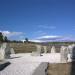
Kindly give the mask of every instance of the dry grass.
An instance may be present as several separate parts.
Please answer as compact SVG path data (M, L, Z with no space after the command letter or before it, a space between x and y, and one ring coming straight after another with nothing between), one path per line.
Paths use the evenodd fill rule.
M18 53L24 53L31 52L36 50L36 48L34 44L22 43L10 43L10 47L14 48L15 52Z
M10 47L14 48L15 52L18 53L25 53L29 52L36 51L36 46L35 45L37 44L29 43L10 43ZM54 45L47 45L47 52L50 53L51 51L51 47ZM55 45L56 49L56 52L60 52L60 47L62 46L58 45ZM43 45L41 43L42 49L42 53L44 50L43 49Z
M48 67L48 75L75 75L75 63L61 63L63 64L59 63L57 64L49 64Z

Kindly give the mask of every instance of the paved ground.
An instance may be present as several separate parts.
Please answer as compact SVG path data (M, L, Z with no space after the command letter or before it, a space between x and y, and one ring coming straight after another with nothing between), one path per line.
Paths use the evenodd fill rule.
M41 55L43 56L32 56L31 53L23 53L25 54L21 53L23 54L19 53L21 54L18 54L14 55L16 54L11 55L12 59L14 57L14 58L18 58L18 62L20 58L20 61L22 57L23 58L27 61L31 61L30 62L32 61L33 62L37 61L35 62L43 62L56 63L61 63L61 58L60 53L46 53ZM68 61L69 62L71 62L70 58ZM69 54L68 56L70 56ZM10 60L12 61L14 60Z
M40 61L42 62L37 61L31 61L34 59L35 60L35 58L38 59L37 57L33 58L32 60L32 57L29 55L31 54L19 54L17 55L12 55L14 56L10 59L7 60L11 63L11 64L7 66L2 70L0 71L0 75L45 75L45 70L47 67L48 63L46 62L44 62ZM31 58L30 60L30 56ZM28 61L27 62L27 60L28 60Z
M11 55L12 57L13 58L13 57L17 59L19 62L19 60L23 61L22 58L26 60L24 61L32 62L30 61L35 62L43 62L56 63L60 63L60 54L58 53L54 54L56 53L49 54L51 53L46 54L42 54L42 56L33 56L29 53L24 53L26 54L21 54ZM11 62L15 59L11 59L13 60L10 60Z
M41 55L43 56L31 56L31 53L23 53L25 54L21 53L23 54L19 53L21 54L13 54L11 55L11 59L8 59L8 62L9 60L11 64L2 71L0 71L0 75L38 75L39 74L40 75L45 75L43 73L41 74L41 72L44 72L45 74L45 70L47 67L47 63L49 63L48 68L48 75L68 75L72 73L73 70L74 72L74 68L72 68L71 63L70 65L66 63L66 64L61 63L60 58L60 53L55 53L49 54L51 53L43 54ZM47 62L45 64L41 63L43 62ZM39 69L38 67L40 66L41 64L41 66ZM38 71L37 71L35 70L38 68ZM38 72L36 74L35 71ZM70 73L68 72L71 71ZM35 74L32 73L34 72ZM71 66L71 68L69 67Z

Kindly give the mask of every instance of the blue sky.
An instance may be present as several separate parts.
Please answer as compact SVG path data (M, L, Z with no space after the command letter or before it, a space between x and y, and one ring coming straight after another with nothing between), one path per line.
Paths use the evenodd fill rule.
M0 31L4 33L4 35L5 35L10 39L15 39L20 40L26 38L24 37L28 37L30 39L44 38L50 38L52 36L53 39L55 36L59 37L63 37L73 39L75 38L75 0L0 0ZM49 37L44 37L47 36Z

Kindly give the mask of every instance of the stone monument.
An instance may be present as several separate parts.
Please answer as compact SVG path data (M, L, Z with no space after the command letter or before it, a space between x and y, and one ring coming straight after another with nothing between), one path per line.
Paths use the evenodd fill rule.
M43 45L44 53L47 53L47 48L48 47L44 46Z
M0 51L0 60L2 60L10 58L10 53L11 55L9 44L5 43L4 42L1 46Z
M11 53L11 54L15 54L15 52L13 48L10 49Z
M51 53L55 53L56 51L55 46L52 46L51 51Z
M41 56L41 45L36 45L36 51L34 51L30 54L33 56Z
M68 54L67 47L63 46L61 46L60 51L61 57L61 61L62 63L66 63L68 59Z

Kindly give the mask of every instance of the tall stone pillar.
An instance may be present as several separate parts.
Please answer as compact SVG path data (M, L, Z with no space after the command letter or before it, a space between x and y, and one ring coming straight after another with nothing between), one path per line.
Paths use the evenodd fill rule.
M41 56L41 45L35 45L36 47L36 51L33 51L31 55L34 56Z
M68 54L67 47L63 46L61 46L60 51L61 57L61 61L62 63L66 63L68 59Z
M51 51L51 53L56 53L56 51L55 46L52 46Z
M44 53L47 53L47 47L45 46L43 46L44 50Z

